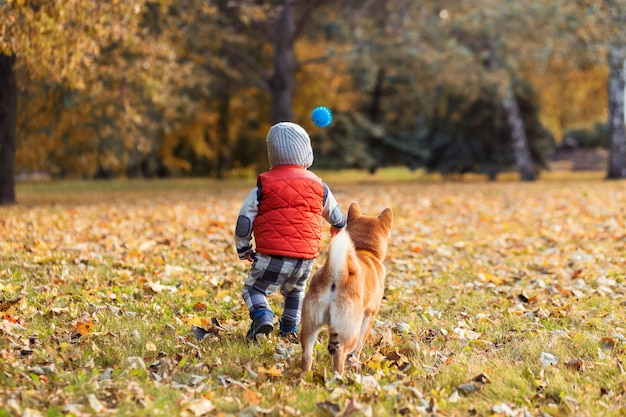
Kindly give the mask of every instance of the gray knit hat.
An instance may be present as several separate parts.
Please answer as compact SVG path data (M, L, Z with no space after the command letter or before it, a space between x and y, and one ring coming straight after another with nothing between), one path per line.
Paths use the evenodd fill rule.
M294 123L288 122L281 122L272 126L267 135L268 158L271 167L275 167L281 165L295 165L307 168L311 166L313 162L313 152L309 135L302 127Z

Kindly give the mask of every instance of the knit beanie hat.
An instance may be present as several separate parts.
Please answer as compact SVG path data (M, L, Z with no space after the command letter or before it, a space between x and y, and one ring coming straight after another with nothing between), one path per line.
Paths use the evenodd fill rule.
M295 165L307 168L311 166L313 162L313 152L309 135L302 127L294 123L288 122L280 122L271 127L267 136L268 157L271 168L281 165Z

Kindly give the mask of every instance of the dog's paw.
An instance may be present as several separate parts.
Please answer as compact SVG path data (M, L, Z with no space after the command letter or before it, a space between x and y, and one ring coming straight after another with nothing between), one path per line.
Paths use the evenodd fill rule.
M349 367L354 369L356 370L360 370L361 368L361 363L358 358L354 355L350 354L347 358L346 362Z

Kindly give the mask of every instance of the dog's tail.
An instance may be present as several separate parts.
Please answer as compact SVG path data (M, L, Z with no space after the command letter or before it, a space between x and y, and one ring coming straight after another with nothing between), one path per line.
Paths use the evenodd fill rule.
M329 289L332 294L340 284L349 277L350 259L355 250L353 242L348 232L344 229L340 231L331 239L327 262L328 274L331 278L331 284ZM338 351L340 342L340 335L334 327L342 321L343 314L337 312L337 308L332 308L328 311L330 331L327 348L329 353L333 355Z
M348 257L351 251L353 251L353 244L349 234L345 229L341 229L331 240L328 255L328 263L329 273L333 278L334 281L338 280L347 272L348 264Z

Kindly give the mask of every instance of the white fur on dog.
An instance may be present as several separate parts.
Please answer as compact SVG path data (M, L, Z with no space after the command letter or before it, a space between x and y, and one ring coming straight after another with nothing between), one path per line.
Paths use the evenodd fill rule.
M331 239L328 258L329 258L329 274L333 277L333 281L337 282L337 281L341 276L346 267L347 259L347 253L353 246L352 241L345 228L341 230Z

